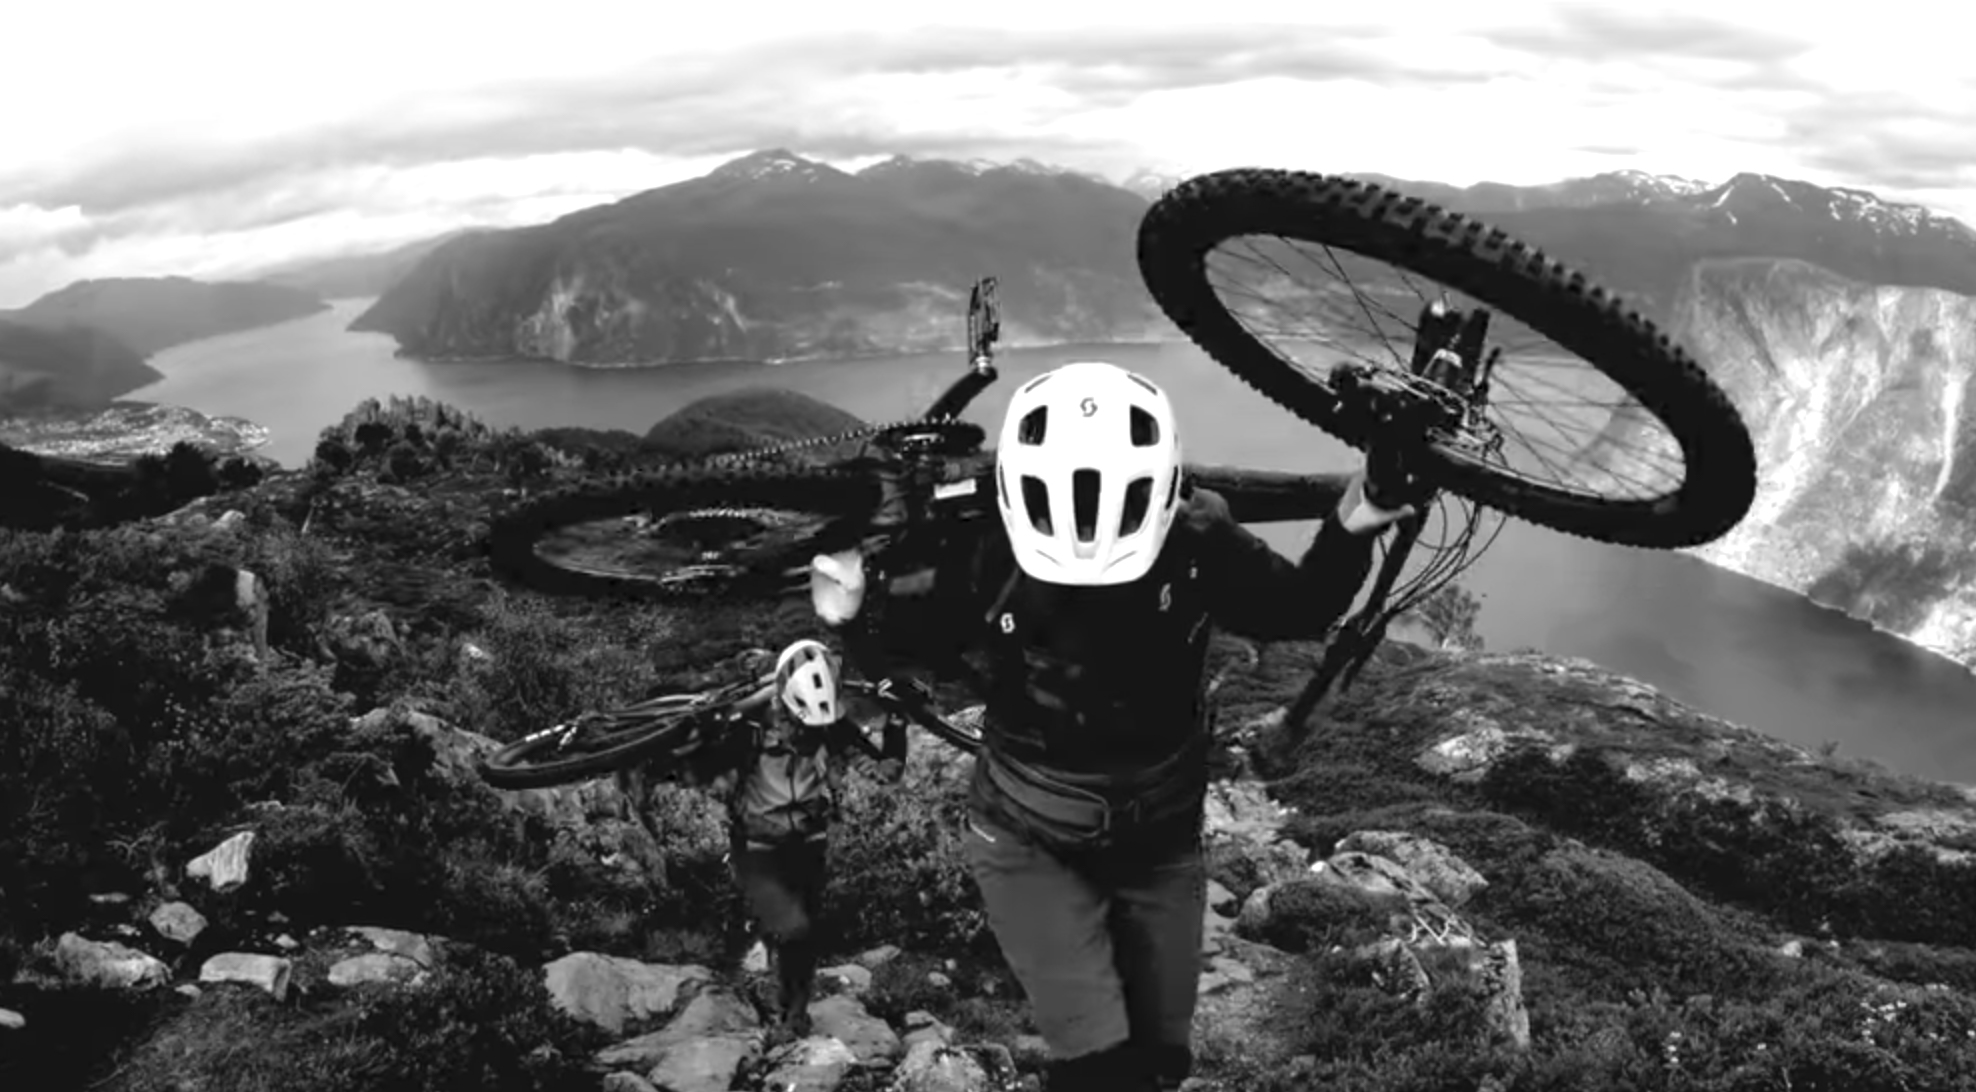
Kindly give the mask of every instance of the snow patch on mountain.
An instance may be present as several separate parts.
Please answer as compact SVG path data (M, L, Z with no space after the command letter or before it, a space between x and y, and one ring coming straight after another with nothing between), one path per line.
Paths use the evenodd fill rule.
M805 158L786 149L777 148L759 151L724 164L707 175L709 179L732 182L748 182L772 180L792 180L812 183L832 177L848 177L845 173L829 165Z
M1752 212L1784 205L1806 214L1824 216L1838 222L1860 224L1897 236L1942 235L1976 244L1976 231L1951 216L1940 215L1918 205L1889 201L1864 190L1845 187L1823 187L1805 182L1752 173L1741 173L1707 192L1708 207Z

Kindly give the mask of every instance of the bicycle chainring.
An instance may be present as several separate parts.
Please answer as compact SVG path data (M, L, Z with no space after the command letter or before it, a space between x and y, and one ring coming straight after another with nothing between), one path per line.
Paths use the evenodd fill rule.
M933 421L911 422L887 426L872 441L874 445L890 454L908 458L950 458L967 456L979 452L986 438L985 430L977 424L952 419Z

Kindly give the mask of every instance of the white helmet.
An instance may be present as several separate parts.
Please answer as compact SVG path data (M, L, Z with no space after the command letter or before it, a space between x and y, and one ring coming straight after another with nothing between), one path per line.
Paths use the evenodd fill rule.
M1001 515L1022 571L1037 579L1063 585L1110 585L1127 583L1142 577L1156 561L1178 511L1181 452L1171 404L1162 390L1141 376L1106 362L1064 364L1017 389L1005 416L997 448L997 491Z
M814 726L829 725L842 715L836 664L825 645L813 639L804 639L789 645L780 655L776 664L774 689L785 707L802 723Z

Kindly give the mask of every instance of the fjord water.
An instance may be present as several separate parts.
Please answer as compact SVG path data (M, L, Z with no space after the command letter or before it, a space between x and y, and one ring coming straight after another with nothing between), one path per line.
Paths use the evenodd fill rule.
M1588 659L1648 682L1700 709L1808 747L1836 741L1842 753L1872 757L1895 769L1934 778L1976 782L1976 678L1954 664L1789 593L1683 555L1600 546L1512 521L1463 582L1484 598L1479 629L1492 650L1532 649ZM461 407L496 425L616 427L643 434L658 419L703 396L750 386L783 386L835 403L871 421L902 418L923 410L959 372L960 355L768 366L684 365L604 371L531 363L424 363L396 358L390 338L343 330L368 301L342 301L326 312L289 323L173 348L151 361L167 378L127 397L248 418L273 430L265 454L290 467L306 462L318 432L367 397L426 395ZM1175 400L1191 460L1280 470L1338 470L1354 465L1355 453L1259 398L1189 344L1065 347L1003 353L1002 378L968 413L972 420L993 423L1019 383L1065 360L1100 358L1134 368L1165 385ZM1279 549L1295 556L1313 530L1308 524L1256 528Z

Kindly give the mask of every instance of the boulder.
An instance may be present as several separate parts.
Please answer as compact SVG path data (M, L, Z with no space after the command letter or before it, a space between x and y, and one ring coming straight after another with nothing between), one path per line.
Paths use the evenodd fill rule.
M172 901L160 904L149 916L148 920L153 929L165 939L187 946L191 945L207 926L208 922L196 909L183 902Z
M207 960L201 967L199 979L202 983L243 983L262 989L278 1001L285 1000L292 976L292 964L287 958L262 954L229 952L215 955Z
M246 882L249 876L249 864L255 833L249 829L231 836L213 849L189 862L186 869L187 875L196 879L205 878L214 891L226 892L237 888Z
M147 989L167 984L170 980L169 968L157 958L119 943L92 941L72 932L63 934L58 940L55 952L55 964L66 979L80 984L123 989Z
M712 979L710 970L699 965L666 966L592 952L574 952L544 966L544 982L553 1002L565 1012L614 1034L624 1034L626 1029L672 1016L689 989Z

